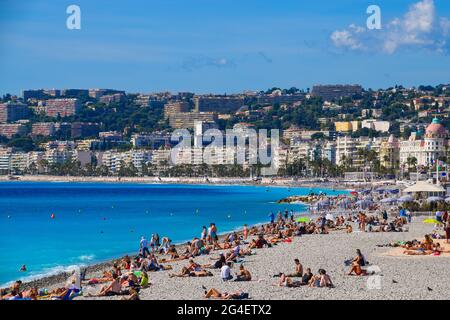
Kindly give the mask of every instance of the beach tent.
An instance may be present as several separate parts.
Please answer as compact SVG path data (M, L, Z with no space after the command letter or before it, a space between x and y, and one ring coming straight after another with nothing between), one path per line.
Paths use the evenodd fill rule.
M450 202L450 197L446 197L448 198L445 198L445 202Z
M442 186L429 183L430 182L422 181L418 181L417 183L403 190L403 193L409 194L412 193L425 194L425 196L441 196L445 195L446 191Z

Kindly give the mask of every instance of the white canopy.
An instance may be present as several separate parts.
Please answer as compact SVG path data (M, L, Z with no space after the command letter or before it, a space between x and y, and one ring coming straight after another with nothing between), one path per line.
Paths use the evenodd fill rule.
M432 192L441 193L447 191L441 186L429 183L425 181L418 181L417 183L403 190L404 193L409 193L428 192Z

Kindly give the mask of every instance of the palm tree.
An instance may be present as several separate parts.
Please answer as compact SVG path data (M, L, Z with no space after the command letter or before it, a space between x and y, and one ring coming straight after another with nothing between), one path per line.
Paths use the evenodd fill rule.
M408 172L414 171L412 169L411 171L412 167L414 170L415 171L416 169L417 171L417 158L413 157L409 157L407 158Z

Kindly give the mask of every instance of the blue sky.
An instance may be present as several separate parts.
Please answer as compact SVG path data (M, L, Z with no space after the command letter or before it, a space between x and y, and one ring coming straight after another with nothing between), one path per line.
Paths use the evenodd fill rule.
M229 93L263 89L275 86L307 88L319 83L358 83L374 89L398 84L409 85L450 83L450 1L446 0L314 0L157 0L99 1L77 0L30 1L0 0L0 94L8 92L18 94L25 88L91 88L96 87L124 89L130 92L179 91L191 91L201 93ZM367 8L371 3L381 7L382 30L366 30ZM67 30L66 25L66 9L71 3L81 7L81 30Z

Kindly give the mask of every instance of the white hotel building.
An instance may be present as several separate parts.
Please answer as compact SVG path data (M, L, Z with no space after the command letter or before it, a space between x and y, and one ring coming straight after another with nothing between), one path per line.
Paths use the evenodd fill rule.
M439 159L446 156L449 144L448 135L447 131L436 117L427 128L423 137L419 136L416 132L412 133L408 140L402 141L400 144L400 164L405 166L408 162L408 158L417 158L417 165L422 166L426 166L433 165L434 162Z

